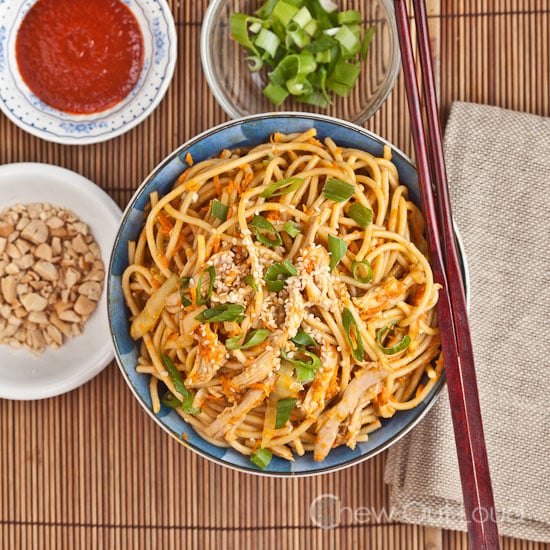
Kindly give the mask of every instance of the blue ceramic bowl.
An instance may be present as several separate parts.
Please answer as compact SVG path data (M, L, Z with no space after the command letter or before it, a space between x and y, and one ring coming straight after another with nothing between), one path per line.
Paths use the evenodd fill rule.
M291 462L275 457L266 469L261 471L252 464L248 458L231 449L217 447L202 439L175 411L163 406L158 414L153 414L148 385L150 376L135 372L139 348L129 335L129 311L125 304L121 287L121 275L128 264L127 242L138 238L145 219L144 211L151 192L157 191L160 197L170 190L178 176L187 168L185 159L188 152L196 162L215 156L224 149L256 145L268 141L271 134L277 131L288 133L304 131L312 127L316 128L319 138L330 136L339 146L360 148L382 157L384 145L392 147L393 160L399 172L401 182L408 186L412 201L419 202L416 170L410 159L382 138L354 124L321 115L298 113L277 113L251 116L231 121L204 132L178 148L153 170L136 192L125 210L110 262L108 284L108 312L116 358L123 376L141 405L162 428L184 445L201 455L219 464L246 472L274 476L311 475L329 472L366 460L386 449L414 427L434 403L445 382L441 378L424 402L413 410L399 411L390 419L382 419L382 427L370 435L368 442L358 444L354 451L344 446L333 449L323 462L314 462L311 452Z

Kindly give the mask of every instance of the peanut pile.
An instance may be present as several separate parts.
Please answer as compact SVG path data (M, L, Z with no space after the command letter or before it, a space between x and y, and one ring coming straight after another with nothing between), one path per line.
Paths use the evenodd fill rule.
M105 272L100 249L90 232L88 225L79 220L73 212L60 207L37 203L10 207L0 214L0 344L7 344L17 348L25 347L35 353L42 353L47 346L58 349L66 339L82 333L84 324L96 307L102 293Z

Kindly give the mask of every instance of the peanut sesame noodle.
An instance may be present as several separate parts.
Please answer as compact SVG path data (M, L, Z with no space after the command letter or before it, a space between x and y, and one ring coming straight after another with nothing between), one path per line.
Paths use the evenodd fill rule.
M129 244L129 265L123 276L123 291L132 315L131 335L142 343L136 371L151 374L150 389L154 412L159 412L162 403L174 408L203 438L216 445L230 447L254 458L260 451L290 460L311 450L315 460L322 461L333 447L346 444L352 449L398 410L413 408L424 400L442 374L440 343L435 309L438 293L426 255L423 214L408 198L408 189L400 184L389 146L381 159L361 150L339 147L328 137L321 144L313 128L301 134L274 134L269 142L246 150L224 150L219 156L189 166L164 198L151 193L151 208L139 240Z

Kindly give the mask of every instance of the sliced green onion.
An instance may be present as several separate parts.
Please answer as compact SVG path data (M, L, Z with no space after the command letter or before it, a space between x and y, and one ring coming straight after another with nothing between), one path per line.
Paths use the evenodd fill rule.
M308 334L305 331L301 330L290 340L296 345L302 347L312 346L316 346L317 342Z
M280 350L280 354L282 358L290 363L296 367L302 367L314 370L318 369L321 365L320 359L318 355L312 352L302 348L295 350L290 353L306 356L307 359L295 359L290 356L288 352L283 349Z
M275 57L276 52L279 45L280 41L276 34L266 28L262 28L258 34L255 40L255 45L265 51L269 53L271 57Z
M206 309L201 312L194 317L200 322L207 323L232 321L241 322L244 318L245 307L241 305L225 303L216 306L212 308Z
M352 351L353 357L358 361L362 361L364 357L364 350L361 335L360 335L356 320L351 312L348 308L344 308L342 315L342 322L348 342Z
M258 287L254 278L250 273L243 278L244 282L250 286L254 291L258 292Z
M392 355L402 351L406 349L411 343L411 339L408 334L404 335L401 341L393 346L389 347L385 347L383 343L384 338L391 328L392 328L393 324L389 324L377 330L376 337L377 344L384 354L388 355Z
M372 210L366 207L360 203L356 202L349 206L347 211L347 215L351 218L363 229L372 223L373 218L373 214Z
M279 21L282 25L286 27L292 19L298 12L299 8L292 4L283 0L279 0L275 5L272 12L273 17Z
M180 393L182 397L181 406L183 413L196 414L201 412L201 408L195 408L192 406L194 398L194 394L185 386L180 372L175 365L169 356L161 354L161 358L171 377L174 387L178 393ZM178 399L174 396L173 396L176 400Z
M345 56L352 56L359 52L361 48L361 43L357 34L356 34L347 26L342 26L334 36L334 39L338 41L341 47L345 52Z
M181 406L181 402L171 391L167 390L161 399L161 403L166 406L170 408L175 409Z
M366 260L356 261L354 260L351 265L351 269L354 279L360 283L368 283L372 280L373 272L371 264ZM361 271L363 271L364 275L361 275Z
M279 429L283 427L289 419L297 401L297 398L285 398L283 399L279 399L277 403L277 412L275 425L275 429Z
M283 229L291 238L295 238L301 231L301 230L300 226L296 223L292 221L289 221L284 224Z
M309 35L295 22L291 22L287 27L286 45L288 49L294 45L299 48L304 48L310 43L311 39Z
M331 273L345 255L347 250L348 246L347 242L343 239L334 236L329 233L328 240L328 246L330 257L330 261L329 265L330 271Z
M272 454L270 450L259 447L256 452L252 454L250 458L251 462L259 468L264 470L268 466L272 459Z
M284 286L288 277L297 275L297 270L289 260L285 260L284 263L279 262L275 262L268 267L264 277L268 290L274 292L280 291Z
M311 19L303 28L306 33L310 36L313 37L316 35L319 25L316 19Z
M369 47L374 35L376 28L375 26L371 26L365 31L362 43L361 44L361 57L365 62L367 57Z
M284 86L280 85L276 85L272 83L268 83L266 87L264 88L263 93L274 105L278 106L290 95L288 91Z
M298 11L292 18L292 22L296 23L299 27L303 29L309 22L313 20L313 18L310 12L306 6L302 6Z
M337 13L337 18L338 24L343 25L361 24L361 13L356 10L348 10Z
M312 382L315 378L315 370L307 367L301 366L296 366L296 378L299 382L304 383Z
M273 226L267 219L260 215L255 215L250 223L250 226L255 228L255 235L257 240L263 244L267 246L278 246L282 245L282 239L280 235ZM264 234L259 231L262 230L274 235L275 236L272 240Z
M249 70L252 72L256 72L260 71L263 67L264 63L263 59L259 56L251 56L247 58L247 59Z
M270 331L266 329L256 329L249 332L242 343L240 344L241 336L237 336L233 337L227 339L225 343L226 348L230 350L248 349L258 345L265 341L269 337Z
M303 178L295 177L286 178L276 182L269 184L265 189L260 195L261 197L266 198L270 198L285 195L294 191L304 182Z
M206 270L202 272L198 279L196 290L196 301L197 305L205 305L210 299L213 291L215 280L216 274L214 266L209 266ZM203 296L202 289L203 277L206 272L209 276L209 283L207 291L206 296Z
M223 222L227 221L228 210L229 212L229 207L216 199L213 199L211 206L211 214Z
M258 23L263 24L262 20L242 13L232 13L230 16L230 32L232 37L243 46L258 56L260 55L254 43L250 39L248 32L249 23Z
M323 187L322 192L325 198L338 202L344 202L353 196L355 192L355 187L351 184L336 178L328 178Z
M182 277L181 279L181 283L179 289L181 302L184 307L191 305L192 303L191 299L189 299L186 295L186 291L189 287L190 282L191 278L189 277Z

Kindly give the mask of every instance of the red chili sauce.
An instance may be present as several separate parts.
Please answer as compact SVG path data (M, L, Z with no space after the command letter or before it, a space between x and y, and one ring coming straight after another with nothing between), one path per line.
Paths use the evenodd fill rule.
M16 38L16 57L20 72L26 84L37 97L54 108L71 113L83 114L96 113L110 108L118 103L128 95L138 80L143 66L143 39L137 20L128 7L119 0L38 0L24 17Z

